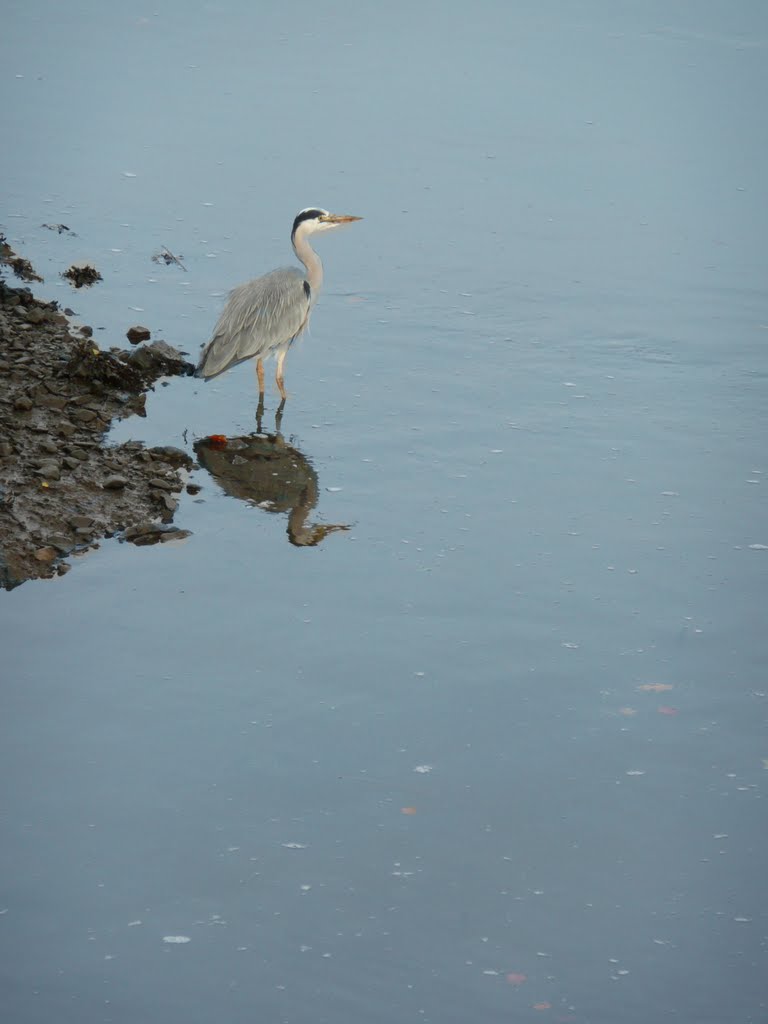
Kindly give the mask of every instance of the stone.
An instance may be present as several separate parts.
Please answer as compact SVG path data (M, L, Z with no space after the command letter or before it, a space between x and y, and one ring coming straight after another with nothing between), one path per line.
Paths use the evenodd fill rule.
M160 528L157 524L150 522L144 522L127 528L124 532L124 538L127 540L133 540L138 537L145 535L159 532Z
M33 403L31 399L25 396L20 396L14 400L14 409L22 412L31 410L33 406Z
M139 343L150 339L151 333L149 329L140 325L135 325L128 329L126 336L131 344L139 344Z
M110 490L120 490L126 487L128 481L125 477L118 475L113 475L106 478L103 483L103 488Z
M43 407L59 411L63 410L67 404L67 400L64 396L47 395L40 398L37 404Z
M37 474L48 479L56 480L60 479L61 472L59 463L53 460L48 460L41 463L40 467L36 471Z
M68 520L68 524L72 529L91 528L94 521L92 517L81 515L75 515Z
M51 547L41 547L34 551L34 558L41 562L52 562L57 556L57 551Z
M97 414L93 410L81 407L81 408L73 410L71 413L72 419L82 423L90 423L97 419Z
M73 543L71 539L63 535L54 535L48 538L48 545L55 548L62 553L67 553L72 549Z
M192 535L192 531L172 527L162 532L160 536L160 542L165 543L182 540Z

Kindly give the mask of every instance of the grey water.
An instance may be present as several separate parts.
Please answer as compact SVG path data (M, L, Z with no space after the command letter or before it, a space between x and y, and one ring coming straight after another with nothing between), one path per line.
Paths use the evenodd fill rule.
M232 286L290 260L289 227L297 210L312 204L365 220L317 241L327 278L309 333L288 355L282 438L298 474L296 500L201 460L175 521L193 534L184 544L139 548L109 540L54 582L31 582L2 597L2 842L0 846L0 966L5 1020L19 1024L102 1022L512 1022L762 1024L768 1019L766 570L768 566L766 360L768 10L762 2L545 2L268 4L159 0L148 6L30 0L7 5L2 18L2 230L47 279L37 293L72 307L106 348L137 322L195 357ZM247 363L211 383L176 378L150 395L147 418L122 421L110 436L194 449L211 433L256 443L254 369ZM58 274L74 260L93 260L104 282L74 294ZM151 262L163 245L183 257L187 271ZM270 379L264 429L274 433L275 391ZM77 235L55 235L41 224L66 223Z

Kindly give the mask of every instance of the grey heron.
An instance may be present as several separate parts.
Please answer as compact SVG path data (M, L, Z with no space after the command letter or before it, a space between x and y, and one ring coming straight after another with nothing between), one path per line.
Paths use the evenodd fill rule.
M212 338L203 348L195 375L209 381L240 362L255 357L260 403L264 394L264 359L276 355L276 381L283 403L287 397L284 386L283 365L290 344L306 328L312 308L317 300L323 279L322 262L309 243L310 235L362 219L355 216L333 214L319 208L311 207L300 211L294 219L291 240L295 254L305 267L305 273L295 267L279 268L235 288L230 294L214 329Z

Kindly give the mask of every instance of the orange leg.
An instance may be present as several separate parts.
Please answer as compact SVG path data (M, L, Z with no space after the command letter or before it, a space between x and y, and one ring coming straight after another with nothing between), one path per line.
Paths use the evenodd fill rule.
M258 381L259 393L260 397L264 395L265 388L264 381L264 370L263 361L260 357L256 362L256 372Z

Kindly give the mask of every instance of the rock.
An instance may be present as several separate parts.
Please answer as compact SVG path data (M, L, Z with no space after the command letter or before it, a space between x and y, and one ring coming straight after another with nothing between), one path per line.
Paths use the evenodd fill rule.
M97 419L97 413L90 409L85 408L81 408L71 411L72 420L73 419L81 423L90 423Z
M56 548L60 553L68 553L73 548L73 543L71 539L63 535L55 535L48 538L48 546Z
M14 409L18 411L30 411L33 407L33 403L31 399L25 396L20 396L14 400Z
M192 535L192 531L180 529L175 527L171 527L160 534L160 542L165 543L182 540Z
M35 324L39 323L46 319L46 314L39 306L33 306L26 309L25 315L28 322Z
M145 522L127 528L124 532L124 540L134 540L138 537L159 532L161 528L156 523L150 522Z
M154 378L166 374L190 374L194 372L194 368L183 359L182 353L162 340L158 340L148 345L144 345L130 353L127 364L145 375L151 374Z
M67 404L67 400L64 396L46 395L39 399L37 404L43 407L59 411L63 410Z
M132 543L137 546L147 546L158 543L160 539L160 530L140 535L132 539Z
M58 446L50 439L45 439L40 442L40 448L44 451L55 455L58 451Z
M151 336L151 333L149 329L140 325L135 325L128 329L126 336L131 344L138 344L141 342L149 340Z
M173 446L156 446L148 451L152 458L165 462L173 466L190 468L193 462L192 458L183 450Z
M148 481L150 487L167 491L174 491L179 490L179 483L160 478L153 478Z
M107 476L102 485L104 489L113 490L120 490L126 487L128 482L125 477L118 475Z
M74 470L80 467L81 464L79 460L70 456L65 456L63 460L63 464L70 470Z
M44 461L36 471L37 474L47 479L58 480L61 475L60 464L52 459L48 461Z
M72 528L78 530L78 529L91 528L94 521L92 517L81 515L77 515L71 517L68 521L68 525Z
M201 486L193 483L188 483L186 489L187 493L191 495L197 495L201 490Z
M52 562L57 556L57 551L51 547L41 547L34 551L34 558L41 562Z

